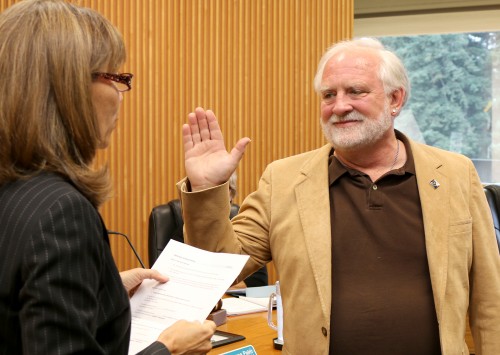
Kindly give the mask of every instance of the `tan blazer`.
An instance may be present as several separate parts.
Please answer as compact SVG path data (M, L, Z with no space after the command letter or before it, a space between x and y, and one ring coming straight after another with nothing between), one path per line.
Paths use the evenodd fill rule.
M273 162L266 169L262 176L257 190L246 198L232 224L227 219L229 208L227 184L195 193L188 192L185 180L178 184L183 204L187 243L212 251L247 254L251 256L240 277L244 277L272 259L280 278L284 315L284 354L328 354L330 330L331 290L331 231L328 186L328 156L332 146L326 145L319 149ZM464 338L467 311L470 303L470 321L475 343L476 354L500 355L500 260L490 213L481 184L471 161L465 157L410 141L415 163L418 186L422 207L429 267L440 334L442 353L446 355L469 354ZM435 189L429 182L434 179L441 185Z

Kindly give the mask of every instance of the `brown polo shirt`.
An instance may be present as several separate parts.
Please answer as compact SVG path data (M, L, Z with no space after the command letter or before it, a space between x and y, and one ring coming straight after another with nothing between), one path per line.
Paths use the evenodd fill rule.
M329 166L329 185L332 231L332 300L330 354L341 355L412 354L425 355L440 354L439 332L432 292L426 252L423 221L413 159L409 142L397 131L398 137L406 147L407 161L403 167L389 172L373 183L366 174L346 167L331 154Z

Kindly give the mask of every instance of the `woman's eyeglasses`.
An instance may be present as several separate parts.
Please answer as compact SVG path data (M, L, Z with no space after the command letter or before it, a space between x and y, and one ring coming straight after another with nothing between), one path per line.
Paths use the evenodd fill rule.
M131 90L131 82L134 74L128 73L122 73L116 74L99 72L95 72L91 74L93 79L102 78L107 80L111 80L118 91L123 92Z

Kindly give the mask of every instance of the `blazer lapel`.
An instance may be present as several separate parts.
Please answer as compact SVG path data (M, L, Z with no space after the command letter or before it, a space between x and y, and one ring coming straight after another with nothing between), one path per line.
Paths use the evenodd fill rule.
M331 307L331 233L330 210L328 187L328 156L331 149L330 144L318 149L318 153L302 167L301 171L304 179L297 184L295 191L302 229L308 257L312 267L315 282L325 320L329 323Z
M448 242L449 234L448 229L450 216L449 211L450 188L449 179L446 175L444 164L428 151L424 149L418 144L411 142L411 147L415 163L417 183L421 202L425 235L425 239L427 255L434 298L438 319L439 321L442 310L442 300L444 299L447 275L448 253Z

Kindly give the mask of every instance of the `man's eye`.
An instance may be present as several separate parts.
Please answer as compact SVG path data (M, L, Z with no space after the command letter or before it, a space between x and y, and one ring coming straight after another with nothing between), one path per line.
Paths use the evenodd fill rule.
M330 92L327 92L323 93L323 98L324 100L333 99L335 97L334 93Z
M356 89L352 89L350 92L350 94L355 95L361 95L365 93L365 91L364 90Z

